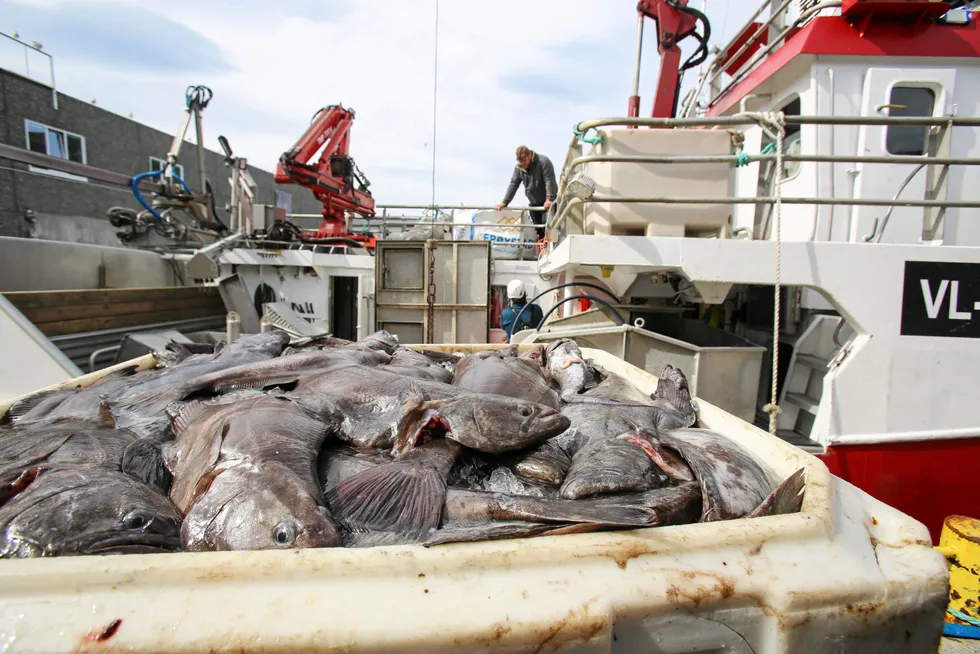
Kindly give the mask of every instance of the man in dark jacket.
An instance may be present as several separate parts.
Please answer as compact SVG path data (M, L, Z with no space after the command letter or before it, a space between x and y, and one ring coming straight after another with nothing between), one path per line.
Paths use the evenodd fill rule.
M525 329L536 329L543 319L543 310L536 304L527 305L526 289L522 281L514 279L509 282L507 288L508 304L502 311L500 321L501 327L505 332L505 342L510 343L513 333ZM516 319L520 312L520 321Z
M501 210L509 204L513 199L519 186L523 183L525 188L525 194L531 206L542 206L545 211L531 211L532 222L542 226L537 228L538 238L544 238L546 216L556 198L557 186L554 169L551 161L545 156L531 150L522 144L517 149L516 153L518 162L506 191L503 201L497 204L497 211Z

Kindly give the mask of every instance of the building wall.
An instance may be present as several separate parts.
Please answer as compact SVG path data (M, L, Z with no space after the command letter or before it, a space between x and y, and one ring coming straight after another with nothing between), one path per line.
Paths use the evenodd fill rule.
M85 137L86 164L131 176L150 170L150 156L164 159L174 136L80 100L58 93L58 110L53 109L51 88L0 68L0 143L26 149L25 118ZM142 209L130 191L94 181L85 182L29 171L26 165L0 158L0 236L28 236L30 225L24 218L28 208L39 214L85 217L105 220L106 212L110 207L119 206ZM322 208L309 190L297 186L276 184L271 173L250 165L250 171L258 187L257 203L275 204L275 191L279 190L292 195L292 211L299 213L318 213ZM215 195L219 218L227 224L229 218L223 208L230 198L229 170L224 164L222 153L206 149L205 161L206 173ZM179 163L183 164L185 181L196 191L200 185L195 144L184 142ZM204 123L207 135L207 114L205 110ZM292 144L283 143L284 151ZM193 123L187 133L193 134Z

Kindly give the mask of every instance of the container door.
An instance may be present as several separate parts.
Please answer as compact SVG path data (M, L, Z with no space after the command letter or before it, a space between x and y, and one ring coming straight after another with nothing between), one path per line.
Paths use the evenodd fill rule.
M869 68L865 80L862 102L862 114L866 116L943 116L952 108L947 105L952 96L956 73L954 69ZM869 199L892 199L925 200L929 167L917 164L859 163L853 168L857 171L854 190L854 197ZM880 242L914 244L921 242L926 214L922 207L893 207L890 214L888 206L863 206L851 208L850 241L861 242L872 235L880 233ZM857 154L864 156L921 156L924 162L929 154L935 128L914 126L880 125L860 127Z
M432 322L432 342L440 344L461 343L486 343L489 339L490 315L490 241L439 241L431 253L424 242L378 242L375 250L376 270L376 321L378 329L385 329L397 336L402 344L425 344L430 318ZM428 297L430 279L434 288L434 300L430 313Z

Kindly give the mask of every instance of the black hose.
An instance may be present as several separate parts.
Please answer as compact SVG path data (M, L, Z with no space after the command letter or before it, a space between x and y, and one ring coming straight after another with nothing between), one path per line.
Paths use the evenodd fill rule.
M575 299L588 299L602 304L611 310L620 320L620 325L628 323L611 304L597 297L585 294L568 297L555 304L544 316L537 327L537 331L540 331L546 320L560 305Z
M563 288L571 286L580 286L587 287L598 290L608 295L621 305L622 301L615 295L606 289L598 285L587 282L567 282L547 289L543 291L530 300L525 303L519 312L515 315L515 327L518 323L517 321L522 314L525 308L534 303L537 299L550 292Z

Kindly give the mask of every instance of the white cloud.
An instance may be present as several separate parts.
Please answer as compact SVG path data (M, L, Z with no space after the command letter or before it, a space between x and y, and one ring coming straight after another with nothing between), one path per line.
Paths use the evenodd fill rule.
M373 184L371 189L380 204L428 202L431 194L434 1L352 0L293 4L247 1L236 3L172 0L164 5L135 3L148 12L158 12L214 41L236 70L215 74L126 74L57 55L58 43L45 43L45 50L55 53L59 88L82 99L97 98L99 105L171 133L180 121L185 86L204 83L215 92L205 114L206 145L217 150L217 134L228 136L236 152L265 170L272 170L279 155L296 141L319 106L341 102L357 111L350 152ZM624 115L631 90L636 4L629 0L499 0L490 4L465 0L440 0L436 201L442 204L493 203L500 199L512 171L514 147L522 142L550 156L557 166L561 165L576 122L593 116ZM652 20L648 21L642 91L643 111L648 112L658 65ZM536 85L562 91L551 95L532 92ZM740 23L729 11L728 32ZM159 34L159 47L167 48L167 35ZM21 27L24 38L31 39L28 27Z

